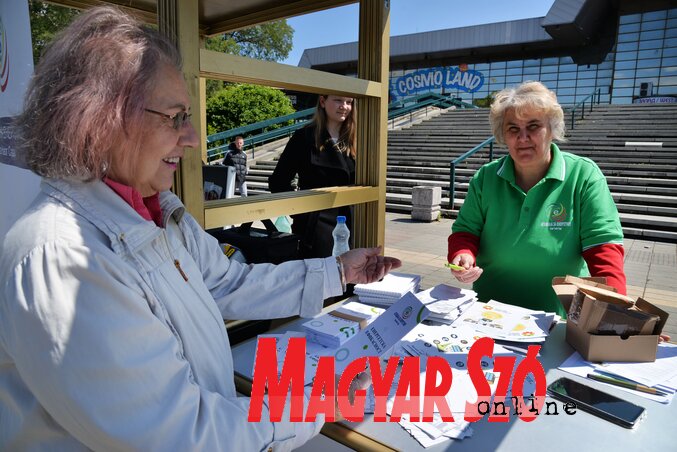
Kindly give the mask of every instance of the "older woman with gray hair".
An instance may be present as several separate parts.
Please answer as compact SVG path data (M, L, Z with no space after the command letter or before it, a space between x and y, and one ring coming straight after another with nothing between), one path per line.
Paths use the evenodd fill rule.
M553 141L564 142L564 117L555 94L539 82L526 82L516 87L503 90L497 94L491 107L490 120L496 141L507 146L509 154L482 167L471 180L466 198L448 240L448 261L464 268L451 272L460 282L471 283L483 302L491 299L532 309L565 313L551 286L552 277L561 275L602 276L621 293L626 294L626 280L623 268L623 235L618 213L603 174L592 160L562 151Z
M298 446L318 432L323 422L295 423L288 421L251 423L247 421L249 399L236 395L231 350L223 319L255 319L319 314L324 298L341 294L347 282L373 282L401 264L397 259L380 256L380 248L351 250L340 257L289 262L279 265L243 265L224 256L216 240L206 233L170 190L178 163L190 147L198 146L198 137L189 120L191 102L181 71L181 59L175 47L163 36L114 8L95 8L83 14L57 37L37 66L19 123L23 130L29 167L42 177L41 193L5 237L0 260L0 450L266 450L288 450Z

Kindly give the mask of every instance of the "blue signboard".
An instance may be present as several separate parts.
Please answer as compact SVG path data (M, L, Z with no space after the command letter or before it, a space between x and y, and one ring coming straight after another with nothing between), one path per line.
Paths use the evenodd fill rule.
M460 70L459 67L439 67L435 68L423 69L412 72L391 80L391 94L396 97L401 97L436 89L458 89L465 92L472 93L481 88L484 83L484 77L481 72L474 70Z

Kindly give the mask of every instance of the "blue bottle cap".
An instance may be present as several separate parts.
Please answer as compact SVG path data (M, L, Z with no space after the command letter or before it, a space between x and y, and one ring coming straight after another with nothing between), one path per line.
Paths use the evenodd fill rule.
M346 221L346 217L344 216L337 216L337 223L345 223Z

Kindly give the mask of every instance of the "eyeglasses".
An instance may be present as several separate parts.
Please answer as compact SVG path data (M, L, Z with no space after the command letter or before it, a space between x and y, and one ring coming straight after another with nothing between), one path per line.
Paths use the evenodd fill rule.
M177 131L181 129L189 120L192 114L184 111L180 111L172 115L167 114L157 111L150 109L143 109L147 112L161 116L167 119L172 121L172 127Z

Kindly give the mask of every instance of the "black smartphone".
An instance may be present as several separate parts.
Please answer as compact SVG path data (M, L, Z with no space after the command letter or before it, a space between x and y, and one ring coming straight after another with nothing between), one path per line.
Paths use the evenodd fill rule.
M560 378L548 386L547 391L553 397L562 401L575 403L577 408L597 416L626 428L633 428L644 417L645 409L640 406L567 378Z

